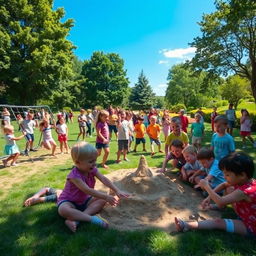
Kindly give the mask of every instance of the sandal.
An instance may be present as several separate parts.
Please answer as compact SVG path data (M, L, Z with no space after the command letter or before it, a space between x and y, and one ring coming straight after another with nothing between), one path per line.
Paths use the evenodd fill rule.
M188 225L187 222L177 218L176 216L175 219L175 224L178 232L186 232L190 230Z

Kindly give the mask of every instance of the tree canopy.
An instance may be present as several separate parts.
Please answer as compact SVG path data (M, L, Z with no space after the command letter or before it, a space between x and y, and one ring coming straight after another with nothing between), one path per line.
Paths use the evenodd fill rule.
M132 88L130 97L129 98L129 106L133 109L148 109L152 107L154 105L155 101L155 95L150 85L148 80L144 74L142 70L138 78L138 81L133 88Z
M196 37L190 46L196 47L196 52L195 56L192 60L193 67L200 70L206 70L210 72L227 75L232 71L236 74L246 78L251 82L251 86L254 98L256 99L256 1L246 0L217 0L215 3L216 7L216 11L210 14L205 14L199 23L202 33L202 37Z
M66 39L73 24L71 19L61 23L61 20L64 16L64 12L63 7L53 11L53 0L36 0L32 1L26 0L0 0L0 63L0 83L8 100L14 103L25 104L36 104L37 100L44 98L49 99L55 90L62 86L64 81L68 81L73 74L72 65L72 61L73 55L72 51L74 47L72 43Z

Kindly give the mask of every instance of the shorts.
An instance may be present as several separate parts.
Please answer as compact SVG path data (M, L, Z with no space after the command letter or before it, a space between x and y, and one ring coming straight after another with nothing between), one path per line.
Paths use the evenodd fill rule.
M28 142L29 141L34 141L34 134L30 134L28 132L25 136Z
M19 153L20 153L18 146L16 144L14 145L5 145L4 152L6 155L13 155Z
M136 138L136 145L140 144L142 142L144 145L146 142L145 138Z
M118 140L118 150L128 150L128 140Z
M67 138L66 134L59 134L58 137L58 141L61 142L67 142Z
M43 142L44 143L56 144L53 138L49 139L44 139Z
M251 134L251 132L247 131L240 131L240 135L246 137L246 136L250 136Z
M118 132L117 129L116 125L109 125L109 131L111 134L113 130L115 134L116 133Z
M200 137L192 136L192 144L201 144L202 140L202 137Z
M157 145L161 145L161 143L159 139L156 139L150 138L150 143L153 144L153 142Z
M129 140L130 142L134 141L134 136L130 135L132 136L129 136Z
M57 193L55 189L53 188L49 188L49 190L46 194L45 198L45 202L56 202L57 200Z
M84 203L80 205L72 201L68 200L63 200L58 203L57 208L59 208L62 203L67 202L71 203L74 207L75 206L76 209L80 211L84 211L88 206L88 204L90 200L92 197L91 195L90 197L86 199Z
M228 127L230 128L234 128L235 126L235 121L228 120Z
M95 145L96 149L109 148L109 144L97 143L96 141L96 147Z

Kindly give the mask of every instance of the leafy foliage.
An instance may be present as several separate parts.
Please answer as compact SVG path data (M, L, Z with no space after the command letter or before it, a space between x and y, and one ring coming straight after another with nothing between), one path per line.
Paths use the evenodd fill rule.
M148 80L144 74L142 70L138 78L138 81L132 89L131 94L129 100L129 104L132 109L148 109L152 107L154 105L155 101L155 95L150 85Z

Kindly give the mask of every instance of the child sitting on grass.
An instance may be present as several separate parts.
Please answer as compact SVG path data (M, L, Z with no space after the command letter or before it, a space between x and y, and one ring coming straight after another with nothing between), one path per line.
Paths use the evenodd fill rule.
M76 232L77 226L79 221L91 222L92 223L100 226L106 228L108 227L108 223L104 220L94 215L101 211L106 203L108 203L113 206L117 205L120 198L129 196L120 190L107 178L100 173L96 167L96 162L98 155L98 153L95 147L85 142L79 142L72 147L71 154L75 167L69 174L67 178L64 190L59 197L57 202L58 206L58 213L66 219L65 223L72 232ZM116 196L109 195L94 189L95 183L96 182L95 177L99 179L104 185L108 187L114 192Z
M219 168L218 164L219 164L218 160L215 159L214 154L212 150L208 148L203 148L197 153L197 158L201 164L204 168L204 170L199 170L192 175L189 179L190 182L194 184L198 184L202 178L207 180L209 183L212 189L216 188L218 185L226 181L224 177L223 173ZM199 186L195 186L196 189Z
M202 169L203 168L200 163L197 159L197 151L195 147L191 145L190 145L183 149L182 153L186 162L186 163L181 169L181 177L183 181L188 181L191 176L197 171Z
M179 140L173 140L171 144L171 150L170 152L165 159L162 165L162 167L159 171L159 172L164 173L166 170L167 163L171 160L172 160L172 165L174 168L178 168L180 171L183 166L184 166L185 162L185 160L182 153L183 147L183 143Z
M14 135L14 127L11 125L5 125L3 128L3 132L5 135L6 144L4 149L4 153L7 155L9 155L7 159L3 160L2 160L4 167L6 167L8 166L8 162L11 161L11 166L17 166L17 164L16 162L20 154L19 148L18 147L16 143L16 140L19 140L23 138L26 134L26 132L24 132L22 136L16 137Z
M154 143L158 146L158 150L160 153L164 153L163 152L161 149L160 133L161 131L159 124L156 123L157 117L153 115L150 118L150 124L147 128L146 130L148 135L150 139L151 149L151 156L153 157L155 153L154 148Z
M208 192L209 196L220 208L231 203L238 217L237 219L219 219L187 222L175 217L175 223L178 231L185 231L197 229L206 230L211 230L216 229L251 237L256 237L256 182L253 178L254 170L254 164L252 159L244 153L232 153L220 160L219 167L223 171L227 181L225 186L233 186L234 190L227 195L223 196L218 195L211 187L207 179L202 179L199 183L200 187Z

